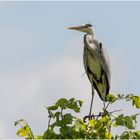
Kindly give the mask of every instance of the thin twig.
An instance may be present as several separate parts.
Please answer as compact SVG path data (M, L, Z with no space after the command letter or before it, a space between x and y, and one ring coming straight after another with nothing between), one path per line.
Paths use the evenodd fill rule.
M118 110L114 110L116 111L109 112L109 114L113 114L111 113L122 111L122 109Z
M109 127L109 135L111 132L111 127L114 120L115 119L113 119L110 124Z
M51 118L51 115L49 115L48 125L48 129L46 130L49 130Z
M105 108L106 110L110 104L110 101Z

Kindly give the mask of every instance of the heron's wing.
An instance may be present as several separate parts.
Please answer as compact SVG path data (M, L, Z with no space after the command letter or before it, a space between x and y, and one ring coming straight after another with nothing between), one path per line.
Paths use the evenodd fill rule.
M109 88L110 88L111 76L111 69L109 57L106 49L102 47L102 43L100 43L100 50L101 48L100 54L100 58L102 67L107 77L107 79L109 84Z
M102 48L102 44L97 40L93 39L95 40L90 41L92 42L87 42L87 40L84 41L84 56L83 54L85 70L87 74L89 80L94 88L95 88L99 95L102 100L106 100L105 98L108 93L109 93L110 85L110 67L109 58L105 49Z

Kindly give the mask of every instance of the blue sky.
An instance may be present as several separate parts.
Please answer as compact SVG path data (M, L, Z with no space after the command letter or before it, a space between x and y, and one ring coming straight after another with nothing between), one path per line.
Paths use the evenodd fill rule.
M58 99L62 97L71 98L69 97L74 97L85 100L85 104L83 108L83 114L86 114L89 106L90 94L90 85L86 76L81 77L84 72L82 59L83 47L83 34L78 32L67 30L67 27L84 23L89 23L93 24L95 30L96 38L100 40L107 49L111 60L112 74L112 79L111 92L116 93L133 93L140 96L140 85L139 87L140 79L139 73L140 69L139 55L140 49L139 35L140 31L140 20L139 16L140 10L140 2L69 2L56 2L0 2L0 82L1 86L0 91L1 98L0 99L1 104L0 109L1 114L0 121L0 137L7 138L17 138L15 133L17 129L14 126L14 121L20 118L26 119L31 125L36 133L41 133L46 128L47 122L47 113L44 107L53 104ZM98 112L98 103L101 107L101 102L96 95L97 100L94 109ZM117 106L118 107L124 106L127 113L127 105L119 104ZM137 111L136 109L131 112Z

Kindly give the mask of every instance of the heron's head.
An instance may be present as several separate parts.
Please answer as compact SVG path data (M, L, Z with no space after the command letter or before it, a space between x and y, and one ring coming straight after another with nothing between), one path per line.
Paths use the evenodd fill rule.
M83 32L90 34L93 34L93 30L92 27L94 27L90 24L83 24L79 26L70 27L67 29L75 30Z

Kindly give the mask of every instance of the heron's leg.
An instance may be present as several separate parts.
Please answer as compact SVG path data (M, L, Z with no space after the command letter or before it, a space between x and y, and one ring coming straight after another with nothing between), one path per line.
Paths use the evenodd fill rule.
M92 85L92 95L90 108L89 117L91 115L93 103L94 95L94 87Z
M105 105L105 99L103 102L103 108L105 109L106 108Z

